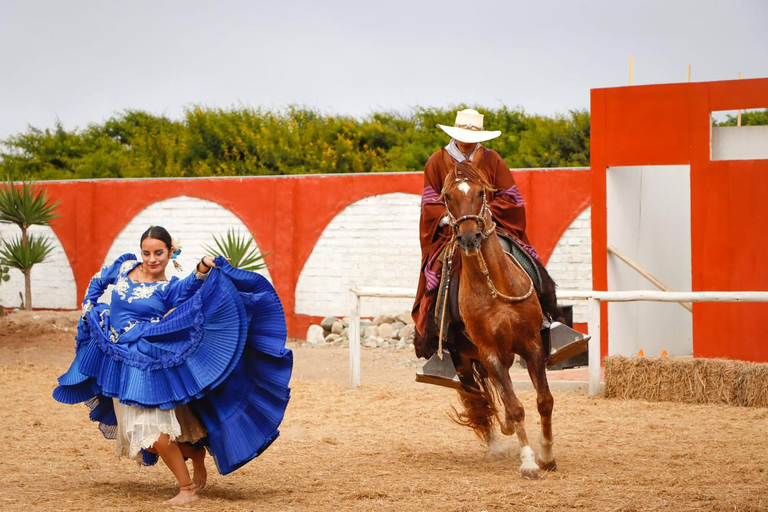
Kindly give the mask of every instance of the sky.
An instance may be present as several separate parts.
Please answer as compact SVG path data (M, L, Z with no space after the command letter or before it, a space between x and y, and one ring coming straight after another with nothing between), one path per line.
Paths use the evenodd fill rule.
M294 104L327 113L363 117L378 111L408 112L415 107L449 107L463 103L491 108L520 107L530 114L561 115L572 109L589 109L590 89L629 85L629 58L634 57L634 85L684 82L690 64L693 81L721 80L768 77L768 0L591 0L466 1L381 0L205 1L187 0L1 0L0 11L0 141L29 128L52 128L58 119L66 129L85 128L132 108L181 120L185 110L196 105L214 108L260 107L277 111Z

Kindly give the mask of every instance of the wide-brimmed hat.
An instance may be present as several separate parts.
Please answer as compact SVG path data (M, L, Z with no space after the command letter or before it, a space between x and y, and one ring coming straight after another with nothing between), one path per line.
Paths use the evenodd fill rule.
M484 131L483 126L483 115L473 109L467 109L457 112L456 118L454 126L436 125L454 139L467 143L477 143L493 139L501 135L501 131Z

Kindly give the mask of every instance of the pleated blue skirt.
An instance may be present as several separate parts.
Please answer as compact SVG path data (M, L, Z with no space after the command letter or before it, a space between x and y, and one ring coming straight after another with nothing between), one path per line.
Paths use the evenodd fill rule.
M90 419L99 422L99 428L106 437L114 439L117 423L111 398L137 407L166 409L187 403L206 428L208 434L200 443L208 448L221 474L228 474L259 455L276 439L290 396L289 384L293 362L292 352L285 346L287 334L283 308L275 290L263 276L234 268L222 258L216 258L216 265L198 292L160 321L143 325L140 330L132 329L136 350L128 351L110 341L102 321L106 304L98 304L78 324L75 359L67 372L61 376L52 397L61 402L71 404L84 402L90 409ZM144 463L156 463L157 456L144 451Z

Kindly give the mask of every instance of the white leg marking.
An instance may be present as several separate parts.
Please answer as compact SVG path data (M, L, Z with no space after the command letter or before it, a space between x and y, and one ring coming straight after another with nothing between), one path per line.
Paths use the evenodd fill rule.
M533 449L529 446L523 446L520 453L522 463L520 469L521 471L528 470L535 470L537 473L539 469L537 462L536 464L535 455Z
M555 458L553 447L554 441L548 443L542 435L540 438L540 444L541 448L539 454L539 460L545 465L551 463Z
M456 188L461 191L466 195L469 191L470 190L470 186L465 182L463 182Z
M486 460L500 460L507 457L508 450L501 441L503 440L495 429L491 429L488 438L488 452L486 455Z

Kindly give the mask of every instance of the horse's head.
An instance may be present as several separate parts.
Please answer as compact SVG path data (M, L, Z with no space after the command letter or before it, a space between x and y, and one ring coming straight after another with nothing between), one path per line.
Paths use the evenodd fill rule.
M472 161L454 162L448 153L443 148L442 153L444 166L449 169L443 185L441 197L445 202L450 224L454 232L459 246L466 255L475 255L479 249L482 239L487 237L495 228L487 205L486 192L494 190L481 169L483 154L482 150L477 151Z

